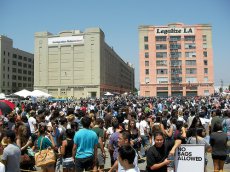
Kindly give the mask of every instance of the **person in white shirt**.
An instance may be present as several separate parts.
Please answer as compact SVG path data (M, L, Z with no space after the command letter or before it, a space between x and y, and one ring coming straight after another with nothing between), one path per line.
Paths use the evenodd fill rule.
M145 149L148 144L149 146L149 136L148 129L149 131L149 126L146 120L146 116L143 114L141 117L141 121L139 125L139 129L141 138L141 142L142 142L143 149ZM142 154L143 158L145 156L145 152L143 151L142 150Z
M35 141L37 136L36 135L35 133L37 129L37 124L36 126L37 123L35 117L36 112L32 110L31 112L30 110L30 116L28 120L28 123L29 125L32 138L33 141Z
M138 172L140 171L139 168L135 168L134 162L136 158L136 151L128 144L124 144L126 145L122 145L118 150L118 159L119 163L123 168L125 172Z

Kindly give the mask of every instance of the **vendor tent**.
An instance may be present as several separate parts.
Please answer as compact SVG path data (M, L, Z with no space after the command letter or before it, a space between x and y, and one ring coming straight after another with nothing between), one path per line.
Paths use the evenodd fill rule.
M17 95L18 95L18 96L26 98L27 97L31 95L31 92L25 89L22 90L14 93L12 94Z
M109 92L107 92L103 95L108 96L113 96L113 94Z
M33 91L32 91L30 95L33 97L46 97L47 98L53 96L49 94L41 91L39 90L35 90Z

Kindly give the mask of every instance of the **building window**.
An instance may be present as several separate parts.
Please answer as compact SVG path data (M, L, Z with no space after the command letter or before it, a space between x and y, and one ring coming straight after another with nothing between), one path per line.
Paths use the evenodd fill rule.
M22 76L18 76L18 80L22 81L20 80L22 80Z
M12 75L12 79L15 80L17 79L16 75Z
M167 66L167 60L157 60L156 62L156 66Z
M4 50L4 54L5 56L5 52Z
M168 78L166 77L157 77L157 83L159 84L164 83L168 83Z
M27 74L27 71L25 70L23 70L23 74Z
M207 83L208 83L208 77L204 77L204 82Z
M204 74L208 74L208 68L204 68Z
M157 74L167 74L167 72L168 74L167 69L157 69Z
M156 49L159 50L163 50L167 49L167 44L156 44Z
M23 77L23 81L27 81L27 77Z
M10 53L8 51L8 56L10 56Z
M33 73L30 71L28 71L28 75L31 75Z
M170 49L172 50L176 50L181 49L181 45L179 44L170 44Z
M185 43L185 49L196 49L196 47L195 43Z
M150 81L149 77L146 77L145 79L145 83L148 84Z
M195 36L184 36L184 40L187 41L195 41Z
M148 42L148 36L144 36L144 42Z
M18 69L18 73L22 74L20 73L22 73L22 69Z
M144 46L145 50L148 50L149 49L148 44L145 44Z
M145 58L149 58L149 53L147 52L145 52Z
M167 52L156 52L156 57L159 58L167 58Z
M173 58L180 58L181 56L181 52L170 52L170 57Z
M195 66L196 64L196 60L186 60L186 65L189 66Z
M27 68L27 64L25 63L23 63L23 67L26 68Z
M187 68L186 70L186 74L196 74L197 73L196 70L197 72L196 68Z
M180 41L181 40L181 36L170 36L170 41Z
M204 95L207 96L209 95L209 90L204 90Z
M186 77L186 83L197 83L197 78L193 77Z
M31 65L29 63L28 68L31 69Z
M203 53L204 58L205 57L207 57L207 52L205 50Z
M145 66L149 66L149 61L145 61Z
M205 43L203 43L203 49L207 49L207 44Z
M18 83L18 87L22 87L22 83Z
M13 54L13 58L17 58L17 55L15 54Z
M149 69L145 69L145 74L148 75L149 75Z
M207 41L207 36L206 35L202 35L203 41Z
M204 65L207 66L208 65L208 61L206 60L204 60Z
M172 77L171 79L171 83L181 83L182 81L182 77Z
M18 59L21 60L22 60L22 56L19 56Z
M155 37L156 41L166 41L166 36L157 36Z
M181 67L182 63L182 61L180 60L171 60L171 66L177 67Z
M12 61L13 66L14 65L17 65L17 62L16 61Z
M28 62L32 62L32 59L30 58L28 58Z
M171 74L174 75L182 74L182 69L180 68L174 68L172 69L171 70Z
M24 57L23 60L26 61L27 61L27 57Z
M18 62L18 66L22 67L20 66L22 66L22 62Z
M185 52L186 59L187 58L192 58L196 57L196 52Z

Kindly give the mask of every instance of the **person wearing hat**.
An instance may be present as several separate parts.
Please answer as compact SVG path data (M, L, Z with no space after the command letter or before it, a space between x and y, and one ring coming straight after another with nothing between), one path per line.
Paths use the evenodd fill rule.
M15 140L16 136L14 131L8 130L6 133L6 141L8 145L7 146L3 151L2 159L2 163L4 164L6 169L4 170L7 172L19 172L20 170L20 160L21 152L20 148L16 145Z

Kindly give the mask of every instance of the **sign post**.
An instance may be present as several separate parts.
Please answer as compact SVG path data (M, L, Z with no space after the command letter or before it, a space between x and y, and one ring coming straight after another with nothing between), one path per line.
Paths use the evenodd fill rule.
M176 150L175 161L175 172L203 172L205 167L205 145L203 144L183 144Z

